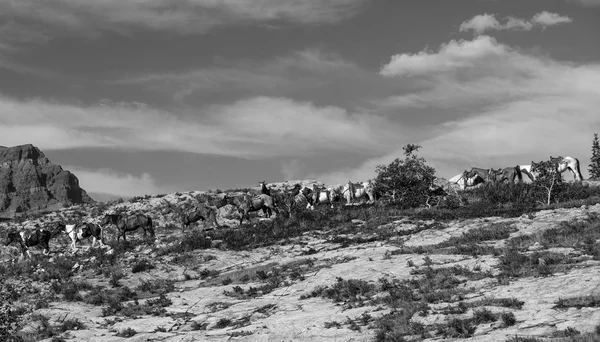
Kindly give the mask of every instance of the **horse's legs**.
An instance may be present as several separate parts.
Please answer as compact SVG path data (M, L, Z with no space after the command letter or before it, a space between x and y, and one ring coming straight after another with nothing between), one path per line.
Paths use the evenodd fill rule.
M575 171L569 166L567 166L567 168L572 174L575 180L577 181L579 180L577 175Z
M214 213L212 213L210 214L213 220L215 227L216 228L220 227L219 226L219 225L216 219L216 214Z

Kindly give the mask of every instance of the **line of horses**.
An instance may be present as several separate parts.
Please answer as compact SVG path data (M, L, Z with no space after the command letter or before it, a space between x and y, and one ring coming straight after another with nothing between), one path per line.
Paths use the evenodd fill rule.
M203 202L198 199L198 203L190 208L182 208L163 200L167 207L173 210L177 216L183 231L193 223L203 220L205 230L208 222L213 223L215 228L220 227L216 219L218 210L225 205L232 205L240 215L240 226L244 219L250 221L249 212L262 210L265 216L270 217L274 213L279 215L281 211L290 213L294 206L306 202L306 209L314 209L316 205L325 204L333 205L346 199L347 204L352 204L356 201L372 202L376 200L372 181L357 183L348 182L347 184L325 188L314 185L310 188L296 183L291 189L277 190L268 187L266 182L262 180L259 184L261 188L261 194L253 194L247 193L235 196L225 193L212 204L207 200ZM95 247L97 242L101 246L105 246L103 229L112 224L117 230L117 244L121 237L126 242L126 233L142 229L144 236L155 237L154 225L151 217L143 213L129 214L112 214L106 213L98 223L82 222L75 224L66 224L62 222L55 222L47 229L36 225L36 229L30 232L9 230L4 244L18 243L23 257L30 257L30 247L38 246L43 249L43 254L47 255L50 251L49 244L50 239L62 233L66 234L71 241L70 246L73 251L77 251L77 243L85 239L92 239L91 247Z
M101 220L99 224L88 222L82 222L75 224L66 224L62 222L54 222L49 229L41 228L37 224L35 229L31 232L11 230L8 233L4 244L7 246L15 242L19 244L22 256L27 257L31 256L29 249L31 247L38 246L42 248L44 256L49 254L49 240L63 232L68 236L71 241L71 247L73 251L77 250L76 243L88 238L92 238L92 248L98 241L101 246L105 246L103 232L106 225L111 224L115 225L118 231L117 238L117 243L121 236L126 242L126 232L132 232L142 227L145 238L148 233L151 237L155 237L152 218L146 215L137 213L132 215L112 214L106 214Z
M463 189L475 186L482 183L489 182L495 183L507 181L513 183L517 180L519 182L523 182L523 173L533 182L539 175L539 174L532 170L532 164L526 165L519 165L497 169L491 168L486 169L482 168L474 167L459 174L449 179L450 183L458 184ZM578 159L570 156L560 157L550 157L550 161L554 164L558 172L562 173L569 170L576 181L582 181L583 177L580 170L580 164Z

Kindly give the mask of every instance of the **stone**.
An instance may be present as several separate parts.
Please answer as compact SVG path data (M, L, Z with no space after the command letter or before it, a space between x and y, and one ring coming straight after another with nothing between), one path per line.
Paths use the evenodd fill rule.
M22 213L35 212L45 210L57 210L64 207L77 204L94 203L93 199L79 186L79 182L76 176L59 165L54 164L35 146L28 144L0 149L0 216L11 218Z

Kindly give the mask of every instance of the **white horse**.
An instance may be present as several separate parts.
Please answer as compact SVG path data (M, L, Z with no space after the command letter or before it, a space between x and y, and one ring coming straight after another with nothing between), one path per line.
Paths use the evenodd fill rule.
M315 184L313 184L312 191L307 197L308 202L307 209L314 210L314 205L322 203L329 203L331 208L334 208L334 195L330 189L331 188L324 189L319 187Z
M580 165L578 159L570 156L564 157L564 158L560 156L555 158L551 157L550 156L550 160L556 163L558 168L558 172L562 173L567 170L568 170L572 173L575 180L578 181L582 181L583 177L580 170ZM527 165L519 165L521 172L527 175L532 182L540 175L536 172L532 172L531 168L532 168L531 164Z
M568 156L564 157L560 156L556 158L550 157L551 160L558 163L558 171L561 173L568 170L572 173L575 180L578 181L582 181L583 177L580 170L580 165L578 159L573 157Z
M349 180L347 184L345 184L342 190L342 196L347 200L347 205L352 204L354 199L358 199L367 203L376 201L375 196L375 184L370 179L369 181L360 183L353 183ZM367 201L367 195L370 198Z
M539 175L535 172L532 172L531 168L533 167L529 164L527 165L519 165L517 166L521 169L521 173L527 175L530 180L532 181L536 180L534 179Z

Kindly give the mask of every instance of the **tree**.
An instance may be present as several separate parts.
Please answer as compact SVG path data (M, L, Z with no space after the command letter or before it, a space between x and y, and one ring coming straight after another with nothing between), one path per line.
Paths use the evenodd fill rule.
M405 158L402 160L398 158L388 165L378 165L375 170L377 174L375 179L376 189L382 196L387 196L402 201L402 204L411 207L415 207L426 203L429 188L435 178L435 169L427 165L425 159L414 154L421 146L414 144L408 144L403 147Z
M553 161L549 160L538 162L539 163L532 162L532 167L531 169L533 173L537 174L533 185L542 190L541 196L545 201L539 201L548 205L549 205L559 192L563 181L562 175L558 170L558 165Z
M590 158L590 162L588 170L590 174L590 179L595 180L600 180L600 143L598 137L598 133L595 133L592 145L592 157Z

